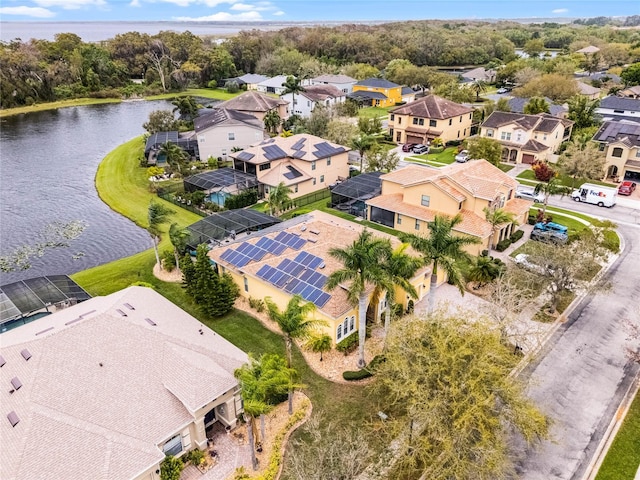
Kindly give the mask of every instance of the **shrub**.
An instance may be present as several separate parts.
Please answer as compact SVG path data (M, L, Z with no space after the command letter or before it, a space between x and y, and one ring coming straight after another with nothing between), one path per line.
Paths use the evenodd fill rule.
M358 337L357 333L353 333L336 344L336 350L340 352L344 353L345 356L351 353L357 349L358 345Z
M260 313L264 311L265 307L264 301L262 299L258 299L251 297L250 296L248 301L250 306L250 307Z
M524 232L521 230L515 230L510 237L511 242L514 243L521 239L524 235Z
M498 252L502 252L508 248L511 244L511 239L507 238L506 238L496 244L496 249Z
M161 255L161 263L164 269L171 273L176 267L176 262L174 252L171 250L164 250Z

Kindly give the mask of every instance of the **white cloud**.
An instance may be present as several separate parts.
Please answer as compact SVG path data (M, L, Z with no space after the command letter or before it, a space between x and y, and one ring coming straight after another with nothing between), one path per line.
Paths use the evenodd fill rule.
M78 9L89 6L105 6L106 2L103 0L34 0L34 2L41 7L60 7L66 10Z
M197 17L174 17L174 20L179 21L200 21L198 22L207 21L259 21L263 20L262 15L258 12L253 11L249 12L243 12L238 14L234 14L227 12L221 12L207 16Z
M285 12L280 10L281 11L274 12L273 15L276 16L281 16L285 14Z
M567 13L569 10L566 8L560 8L552 10L552 13L556 14Z
M45 8L37 7L17 6L19 7L0 7L0 15L17 15L33 17L38 18L50 18L55 16L55 13Z

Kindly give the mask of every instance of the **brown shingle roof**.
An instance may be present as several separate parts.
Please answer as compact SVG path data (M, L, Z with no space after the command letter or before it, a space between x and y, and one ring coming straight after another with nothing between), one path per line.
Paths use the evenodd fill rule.
M218 108L224 108L232 110L237 110L247 112L267 112L278 107L280 105L286 105L288 102L279 98L273 98L255 91L249 91L215 106Z
M471 113L473 109L434 95L428 95L428 96L418 99L403 106L390 110L390 113L401 115L408 115L425 118L434 119L446 119Z

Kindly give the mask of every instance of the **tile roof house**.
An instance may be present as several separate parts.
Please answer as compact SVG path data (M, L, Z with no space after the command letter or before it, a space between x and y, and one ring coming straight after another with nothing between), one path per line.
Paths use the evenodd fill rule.
M318 210L299 216L211 250L209 256L219 270L230 274L245 297L262 298L269 296L282 310L295 293L316 305L315 318L326 321L326 326L321 328L336 343L358 331L358 307L351 304L347 297L348 285L341 285L331 291L325 288L327 277L343 265L340 261L328 254L332 248L341 248L353 242L365 228L361 225ZM419 270L411 281L421 298L428 292L429 284L424 279L428 266ZM373 230L374 237L389 239L394 246L400 246L397 237ZM407 295L399 289L395 297L399 305L407 306ZM373 307L378 319L384 307L384 299ZM373 294L373 287L368 287L369 294Z
M384 79L372 77L358 82L353 86L353 92L347 96L370 106L383 107L387 107L395 105L402 101L402 86Z
M293 191L289 198L295 198L326 188L340 179L348 178L349 174L348 159L349 148L329 142L321 138L307 134L300 134L289 137L275 137L264 141L242 151L230 154L236 170L257 176L262 195L268 196L270 188L277 186L282 182Z
M480 239L480 244L467 246L467 251L472 254L477 254L482 250L488 248L490 240L492 245L511 235L515 225L509 224L502 225L492 238L492 227L485 219L484 208L502 208L515 214L517 223L522 224L526 222L531 202L514 197L518 182L485 160L473 160L462 164L456 163L438 169L412 165L397 170L382 176L382 194L366 202L369 209L368 218L372 221L408 233L428 234L427 222L433 221L436 215L446 215L451 217L461 213L462 221L454 230L460 235L467 235Z
M601 117L603 121L620 120L624 119L635 122L640 122L640 99L619 97L615 96L609 96L602 99L601 100L596 112Z
M266 114L271 111L276 111L282 120L288 119L288 103L280 98L276 98L254 91L249 91L226 101L216 104L216 108L235 110L252 115L262 122Z
M357 83L357 80L350 77L346 75L336 75L324 74L311 79L311 85L324 84L333 85L344 93L346 94L351 93L353 89L353 85Z
M554 103L551 99L547 97L543 97L545 101L549 104L549 111L550 115L560 118L566 118L568 111L568 106L565 104L562 105ZM524 113L524 108L530 100L530 98L517 97L513 97L508 100L509 104L509 108L512 113Z
M617 179L627 179L640 180L640 123L625 121L610 121L604 122L594 136L593 140L600 143L601 147L606 153L606 178Z
M309 118L317 105L328 108L345 101L346 97L346 93L334 86L329 84L319 84L315 85L309 85L304 87L304 91L295 94L295 99L292 93L281 95L281 98L289 103L290 107L290 113L297 115L303 118Z
M0 394L3 417L0 423L0 446L2 450L0 477L7 480L24 479L71 479L75 478L157 480L159 465L167 453L179 456L190 449L206 446L205 417L233 427L242 407L234 370L247 362L247 355L159 294L146 287L131 287L104 297L96 297L2 334L0 379L4 385L13 385L13 389L3 388Z
M236 110L224 108L209 109L207 114L194 118L194 128L201 160L206 162L209 157L216 159L221 158L226 160L227 155L235 148L245 148L265 138L264 124L253 115Z
M429 95L390 110L388 124L389 132L393 140L398 143L420 143L425 144L437 137L441 138L445 143L454 140L462 140L470 135L473 115L473 108L468 107L434 95Z
M530 164L537 160L548 160L557 151L562 142L569 139L574 122L563 118L557 118L548 114L531 115L516 113L494 111L481 125L479 136L493 138L503 146L502 155L502 160L517 163L526 163Z
M283 85L286 81L288 76L286 75L279 75L271 78L268 78L262 82L258 83L256 87L257 91L264 93L270 93L280 95L284 93L286 89Z

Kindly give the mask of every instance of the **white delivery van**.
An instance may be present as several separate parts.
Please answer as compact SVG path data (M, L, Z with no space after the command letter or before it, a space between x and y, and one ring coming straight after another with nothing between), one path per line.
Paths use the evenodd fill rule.
M617 194L617 189L613 187L607 187L593 184L585 183L571 193L571 196L574 201L594 204L603 207L611 207L616 204Z

